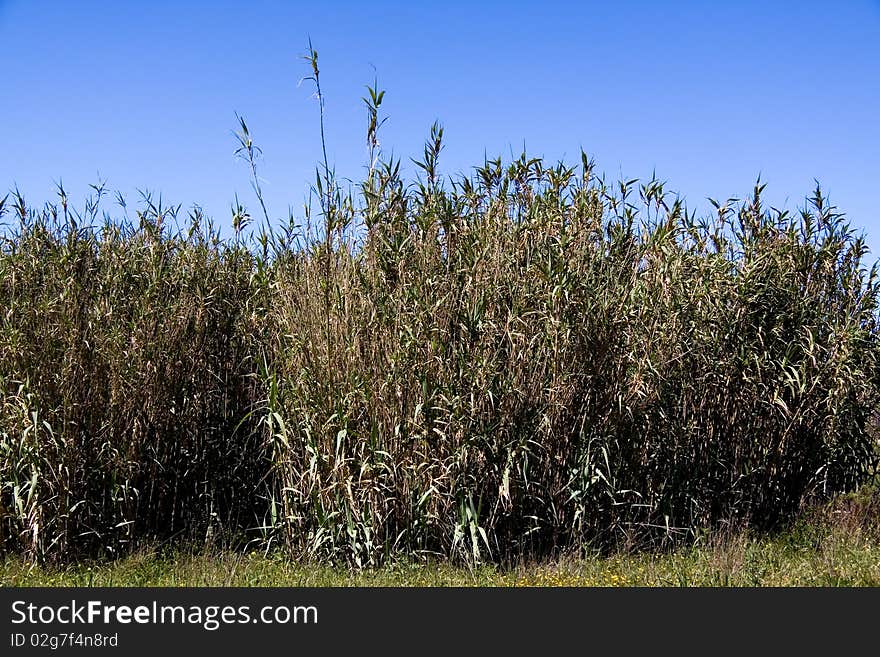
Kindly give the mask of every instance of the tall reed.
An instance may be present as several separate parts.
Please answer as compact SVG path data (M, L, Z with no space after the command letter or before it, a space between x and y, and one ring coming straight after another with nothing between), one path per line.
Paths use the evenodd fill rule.
M217 536L282 545L295 554L368 566L397 555L502 560L585 546L654 545L690 538L695 529L730 522L770 528L812 500L855 488L876 473L878 450L874 418L878 400L878 279L863 240L817 189L795 215L764 207L760 182L746 200L715 203L714 215L698 218L657 179L606 184L585 155L578 167L528 158L487 161L470 176L441 176L442 127L434 125L412 180L377 147L382 95L374 86L367 97L369 170L363 183L343 190L326 162L317 177L321 216L287 226L249 227L247 209L235 204L233 237L223 238L197 208L179 221L180 210L145 196L131 221L123 199L111 220L100 185L82 210L73 211L62 188L57 201L34 209L15 193L0 205L4 226L0 257L0 535L4 549L60 558L124 552L140 542L211 540ZM256 179L255 148L243 119L239 139ZM269 217L257 183L261 212Z

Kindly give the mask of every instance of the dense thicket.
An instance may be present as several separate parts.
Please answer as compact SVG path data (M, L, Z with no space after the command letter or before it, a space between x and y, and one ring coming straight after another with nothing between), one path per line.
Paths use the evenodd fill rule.
M196 212L178 222L177 212L145 199L134 220L111 220L99 209L100 193L78 214L61 201L35 209L12 195L0 210L5 226L0 251L0 539L3 549L57 557L124 550L141 541L234 536L365 566L403 554L498 559L578 546L686 538L692 529L730 521L770 527L807 501L856 487L875 471L878 450L871 423L878 399L878 284L863 242L817 191L795 215L762 207L760 185L746 201L718 204L714 215L698 220L656 180L608 185L592 176L590 161L575 169L528 159L488 162L471 177L441 181L436 172L441 132L434 130L418 181L406 182L394 163L376 164L358 188L322 187L319 235L307 227L248 232L244 210L236 208L236 235L225 240Z

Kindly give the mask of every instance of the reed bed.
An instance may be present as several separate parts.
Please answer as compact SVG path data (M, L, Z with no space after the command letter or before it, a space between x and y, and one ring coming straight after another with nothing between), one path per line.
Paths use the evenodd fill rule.
M864 241L817 188L795 214L764 206L760 181L748 198L714 203L714 213L698 218L660 179L605 182L585 154L577 166L529 158L486 161L469 175L441 176L442 127L434 125L413 178L377 148L382 94L374 86L367 97L369 170L360 184L340 185L325 159L316 177L314 210L281 226L265 208L257 176L258 151L242 119L239 154L251 163L261 220L236 202L228 238L195 208L186 214L146 195L133 209L120 197L114 207L100 184L83 208L73 209L62 187L55 202L31 208L20 194L9 195L0 207L0 539L2 550L48 560L123 554L157 542L222 542L363 567L379 565L395 557L501 562L587 548L656 547L690 541L701 529L726 525L766 530L792 517L805 504L858 488L877 471L878 280Z

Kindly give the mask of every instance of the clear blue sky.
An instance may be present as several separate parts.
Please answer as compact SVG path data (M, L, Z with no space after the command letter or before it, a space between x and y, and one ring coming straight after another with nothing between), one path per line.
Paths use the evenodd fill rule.
M880 253L880 212L876 209L880 177L880 3L876 0L761 2L460 2L227 2L0 0L0 67L3 71L1 188L20 187L34 202L49 199L58 178L78 199L99 176L133 199L136 187L160 191L169 202L201 205L221 223L228 223L228 207L236 192L255 211L245 166L233 157L234 111L244 115L264 155L262 174L271 215L286 216L291 205L298 216L320 156L317 105L307 84L298 85L308 66L301 58L310 35L318 51L325 94L329 154L340 175L358 179L366 162L365 112L360 99L375 70L387 94L383 148L405 158L418 154L431 122L441 119L448 139L440 164L448 174L466 170L489 156L521 151L574 162L583 147L609 177L649 177L654 169L695 208L708 208L705 198L747 194L760 173L772 203L795 209L818 179L855 225L865 228L875 253Z

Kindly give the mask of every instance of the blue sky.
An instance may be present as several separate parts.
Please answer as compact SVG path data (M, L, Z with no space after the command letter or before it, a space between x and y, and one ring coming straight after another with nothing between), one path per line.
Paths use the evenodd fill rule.
M760 173L772 204L795 209L819 178L834 203L867 233L875 253L880 254L880 212L876 210L880 157L880 1L825 2L486 2L395 3L391 2L127 2L0 0L0 60L5 92L0 107L3 153L0 163L0 190L17 184L33 202L49 199L59 178L74 197L82 197L99 176L134 200L136 187L160 192L169 203L200 204L221 223L228 223L229 206L236 193L256 211L245 165L234 158L235 111L243 115L264 155L261 169L270 215L286 217L290 206L299 217L320 153L317 104L307 83L297 84L309 72L302 58L309 35L318 51L326 104L328 152L340 176L358 179L366 164L364 87L377 73L389 119L380 136L385 152L406 158L418 155L432 121L440 119L447 134L440 165L446 173L465 171L489 157L521 152L575 162L582 147L609 177L650 177L654 169L695 208L707 209L706 197L744 196Z

